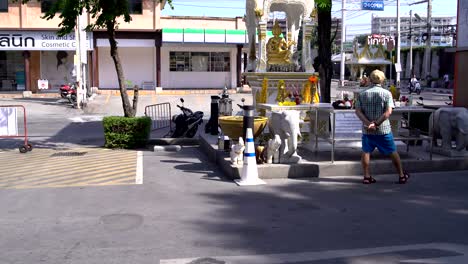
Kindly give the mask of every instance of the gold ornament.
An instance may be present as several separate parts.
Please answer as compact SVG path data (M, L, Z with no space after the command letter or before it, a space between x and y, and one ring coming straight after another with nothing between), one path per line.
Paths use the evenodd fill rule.
M268 41L266 45L267 55L267 63L271 65L271 64L280 65L286 65L291 64L291 54L290 47L296 43L293 41L287 41L279 35L282 35L282 30L277 19L275 23L272 30L273 36Z
M306 81L302 90L302 93L303 103L310 104L311 102L312 97L311 94L311 83L308 81Z
M279 80L278 85L278 90L276 100L279 103L283 103L287 97L287 93L285 85L285 81L283 80Z

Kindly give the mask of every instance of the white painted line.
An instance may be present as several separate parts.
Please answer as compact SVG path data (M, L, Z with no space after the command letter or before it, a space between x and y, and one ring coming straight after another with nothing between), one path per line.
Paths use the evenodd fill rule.
M427 258L423 259L423 262L419 262L420 260L413 259L401 260L400 263L437 263L441 264L464 263L468 263L468 246L459 244L437 243L431 243L429 244L420 244L401 246L395 246L372 248L353 249L345 250L339 250L316 252L307 252L287 254L252 255L250 256L235 256L213 257L211 258L219 261L223 261L227 264L281 264L323 260L345 258L358 257L375 254L391 254L398 251L417 250L428 249L450 251L461 255L462 256L437 257ZM201 258L187 258L185 259L176 259L160 260L160 264L185 264L193 262Z
M142 151L138 151L137 154L137 160L136 177L136 184L143 184L143 155Z
M80 116L68 118L71 122L76 123L94 122L102 121L103 120L103 116L90 116L82 115L84 116Z

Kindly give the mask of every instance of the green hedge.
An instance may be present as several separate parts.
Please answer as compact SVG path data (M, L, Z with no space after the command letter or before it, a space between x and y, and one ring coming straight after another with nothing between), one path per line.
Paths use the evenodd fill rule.
M110 148L121 148L130 149L142 147L145 147L149 137L151 129L151 119L148 117L119 117L113 116L111 117L104 117L103 122L105 138L105 147Z

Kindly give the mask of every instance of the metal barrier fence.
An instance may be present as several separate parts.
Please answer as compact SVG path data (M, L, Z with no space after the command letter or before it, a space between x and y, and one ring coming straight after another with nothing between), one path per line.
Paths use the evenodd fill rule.
M27 125L26 110L23 105L0 105L0 138L24 138L24 144L18 148L21 153L25 153L32 150L33 146L28 142L28 132Z
M172 130L171 111L171 107L170 103L161 103L159 104L149 105L145 107L145 116L150 117L152 121L152 130L156 130L168 127Z

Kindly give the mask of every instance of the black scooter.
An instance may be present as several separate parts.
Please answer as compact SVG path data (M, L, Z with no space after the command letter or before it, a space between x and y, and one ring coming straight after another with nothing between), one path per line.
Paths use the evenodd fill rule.
M410 81L409 85L408 86L408 90L409 94L413 93L417 93L415 94L420 95L421 91L422 91L421 84L417 80L413 82Z
M173 116L171 121L175 123L175 130L168 133L165 137L176 138L183 138L181 137L193 138L197 132L199 125L203 123L203 115L204 115L202 111L197 111L194 113L188 108L184 107L183 103L185 99L181 98L182 106L176 105L182 112L181 114Z

